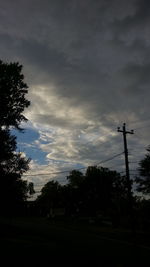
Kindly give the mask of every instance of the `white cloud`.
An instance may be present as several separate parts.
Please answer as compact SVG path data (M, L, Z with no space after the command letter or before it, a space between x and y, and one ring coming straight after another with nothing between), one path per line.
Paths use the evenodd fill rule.
M148 10L146 6L149 2L145 0L121 1L117 0L111 1L95 1L91 0L85 1L50 1L46 0L40 1L12 1L6 0L1 2L0 10L1 16L0 31L1 39L0 48L2 55L2 59L16 61L20 61L24 66L23 70L26 80L29 85L29 98L32 104L24 113L30 121L30 127L35 129L39 134L39 139L30 144L47 153L46 161L50 164L48 171L63 170L62 161L73 166L77 164L87 165L104 159L123 150L123 144L121 135L117 134L117 126L121 126L124 121L132 128L136 128L135 121L139 121L143 126L143 120L149 116L149 89L150 81L149 77L150 63L149 29L150 23ZM141 138L134 136L129 141L129 147L140 148L139 154L133 156L139 159L146 145L150 144L150 140L146 127ZM32 162L31 168L33 172L43 171L47 166ZM123 160L115 159L121 164Z

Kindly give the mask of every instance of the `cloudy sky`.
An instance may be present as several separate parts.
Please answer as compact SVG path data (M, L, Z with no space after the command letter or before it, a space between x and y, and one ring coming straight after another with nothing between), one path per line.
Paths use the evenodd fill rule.
M128 130L135 129L135 135L127 134L129 152L130 170L136 170L138 161L145 155L146 148L150 143L150 117L149 110L150 95L149 91L150 85L150 0L144 0L25 0L0 0L0 58L5 61L19 61L23 66L25 80L29 87L28 99L31 100L31 106L24 112L29 122L23 127L26 129L24 134L18 134L18 149L31 158L31 166L26 178L35 183L36 188L40 188L49 179L57 179L64 183L67 173L56 173L72 169L86 167L113 158L100 165L124 172L124 155L116 156L124 150L123 145L122 134L117 132L117 127L126 122Z

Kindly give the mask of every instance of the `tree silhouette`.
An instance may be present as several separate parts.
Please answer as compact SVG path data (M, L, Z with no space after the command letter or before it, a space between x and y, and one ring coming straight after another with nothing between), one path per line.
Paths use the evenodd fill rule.
M28 186L27 182L21 180L21 176L28 170L30 160L23 156L22 153L16 153L17 145L16 138L11 132L12 127L17 129L21 131L20 125L22 121L28 121L23 114L24 109L30 105L29 101L24 98L28 91L27 86L24 82L24 77L22 73L22 66L17 63L10 63L10 64L0 61L0 149L0 177L1 175L0 184L1 188L0 201L0 205L3 212L6 208L6 212L12 211L12 207L17 207L17 203L20 203L25 200L27 196Z
M112 202L113 186L114 173L112 173L109 169L101 167L93 166L89 166L87 169L85 176L86 176L86 188L88 204L90 210L96 213L98 211L104 214L108 213L108 209L110 209L111 203Z
M42 210L42 214L44 214L46 215L50 213L51 209L58 207L59 207L60 203L61 190L61 186L57 181L53 181L53 180L45 184L41 191L41 195L39 195L37 199L37 203L40 207Z
M69 182L70 186L77 188L84 182L85 176L84 178L83 173L77 170L72 170L67 177L67 179Z
M24 76L22 73L22 65L19 65L19 63L5 63L0 60L0 128L10 128L10 126L13 126L18 129L21 130L20 126L19 126L22 121L27 121L27 120L23 114L24 109L28 107L30 105L30 101L28 101L25 97L25 96L28 92L27 88L28 88L27 84L25 83L24 82Z
M84 176L80 171L74 170L71 172L67 178L69 180L68 189L69 193L68 196L69 200L68 203L72 206L72 210L78 210L78 213L88 215L95 216L99 213L105 215L109 215L115 217L121 216L122 206L124 207L127 199L127 190L126 181L125 177L122 177L118 172L109 170L108 168L99 167L95 166L89 166L86 171Z
M118 172L109 170L108 168L99 167L95 166L89 166L86 171L85 175L81 172L77 170L71 171L67 177L68 182L65 186L61 186L58 182L50 181L42 188L41 193L37 200L37 203L42 211L43 214L47 214L52 207L64 207L67 215L80 216L92 216L96 217L100 214L106 216L110 216L117 225L123 209L124 214L126 210L127 192L126 179L119 174Z
M138 177L136 177L137 189L137 191L142 192L146 194L150 194L150 145L147 149L147 153L148 152L145 156L145 158L140 161L139 164L139 170L138 168L140 176Z

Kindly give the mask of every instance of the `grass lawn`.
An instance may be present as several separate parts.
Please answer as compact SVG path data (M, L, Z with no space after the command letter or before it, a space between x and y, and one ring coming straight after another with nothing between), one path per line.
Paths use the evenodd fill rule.
M1 261L4 260L3 266L73 266L77 266L81 264L84 266L114 266L118 267L139 266L148 266L150 251L150 243L149 238L139 233L138 234L134 243L132 240L131 233L123 230L114 230L109 227L102 227L86 225L74 224L70 222L51 222L43 218L13 218L12 220L0 219L0 227Z

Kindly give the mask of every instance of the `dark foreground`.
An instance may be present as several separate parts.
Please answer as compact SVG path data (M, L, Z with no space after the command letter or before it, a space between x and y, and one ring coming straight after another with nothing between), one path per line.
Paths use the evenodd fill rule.
M136 234L136 236L133 241L131 233L127 231L111 229L110 227L104 227L72 223L70 222L52 222L42 218L14 218L12 219L0 219L0 242L1 260L2 266L79 266L80 264L84 266L114 266L118 267L139 266L149 266L150 245L149 236L141 233Z

